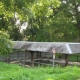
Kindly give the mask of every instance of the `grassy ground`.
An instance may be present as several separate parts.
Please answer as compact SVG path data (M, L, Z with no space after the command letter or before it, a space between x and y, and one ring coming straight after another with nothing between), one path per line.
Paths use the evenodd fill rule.
M0 80L78 80L79 79L80 80L80 68L78 67L73 66L75 67L63 67L65 68L56 67L52 68L54 67L44 67L30 68L24 68L17 65L12 64L8 64L0 62Z

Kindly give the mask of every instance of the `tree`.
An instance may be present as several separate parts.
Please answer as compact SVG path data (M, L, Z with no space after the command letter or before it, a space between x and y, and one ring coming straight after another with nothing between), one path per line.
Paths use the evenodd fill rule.
M39 4L38 2L32 6L31 10L32 12L33 13L31 18L29 18L29 22L27 23L29 23L28 27L30 28L27 28L27 33L25 33L29 36L29 40L36 41L65 41L74 42L76 38L77 39L78 38L80 34L80 30L78 26L76 25L80 24L78 22L79 18L79 8L78 10L79 4L80 1L76 0L78 1L72 0L61 0L61 6L59 2L58 6L55 6L54 3L55 0L53 0L53 2L45 0L47 1L45 1L39 0ZM76 8L76 4L74 7L73 3L78 4L78 7ZM78 19L76 19L76 12L77 14L78 12ZM75 11L77 10L77 12Z
M73 31L74 33L78 33L77 34L72 36L74 37L73 41L77 41L79 42L80 40L80 22L79 24L80 20L80 0L61 0L62 3L58 11L63 11L65 16L66 17L67 17L70 22L71 25L74 25L70 28L74 28L73 27L75 28L70 31ZM67 22L66 21L66 23L67 23ZM68 26L68 28L69 28L69 27ZM75 40L75 39L76 39L77 40Z
M0 55L6 56L10 56L9 55L12 51L12 44L10 40L9 39L9 35L4 31L0 31Z
M52 37L54 41L71 41L71 42L75 41L75 38L76 40L79 35L79 31L77 27L75 26L76 22L77 21L73 19L73 13L72 15L71 10L72 10L69 5L71 3L67 4L68 3L64 2L64 0L61 2L61 3L60 7L55 9L53 8L54 13L53 16L52 14L50 18L52 19L51 23L52 24L48 25L53 27L50 27L47 29L51 31L51 33ZM54 30L52 31L50 30Z
M0 9L0 29L4 29L3 28L9 32L10 36L11 39L16 40L21 40L25 39L23 40L38 41L72 41L70 42L76 41L77 38L77 41L80 41L80 22L79 24L80 20L80 1L78 0L28 0L30 1L26 0L8 0L8 3L7 0L0 0L0 6L1 4ZM21 24L20 25L25 22L28 22L28 25L26 29L23 33L20 33L20 26L16 26L15 23L17 19L15 18L15 14L16 12L21 22ZM16 32L18 34L15 34L15 30Z
M15 25L17 18L16 20L16 15L15 15L17 12L17 17L18 15L20 21L26 21L27 19L27 14L29 13L28 8L28 6L32 3L33 3L34 0L28 0L30 1L24 0L0 0L0 22L1 26L0 24L0 30L3 29L7 31L8 31L9 35L10 33L10 38L14 40L22 40L22 34L20 32L20 26ZM16 32L18 34L15 34L15 30Z
M30 8L32 14L28 19L28 26L26 31L24 32L26 36L27 35L29 39L29 40L34 41L50 41L50 39L46 37L49 37L49 34L50 34L49 31L46 30L46 29L49 24L50 18L48 17L54 13L52 9L52 7L56 8L60 6L60 1L56 0L49 0L51 1L47 0L38 0L35 2L34 3L31 7L33 8Z

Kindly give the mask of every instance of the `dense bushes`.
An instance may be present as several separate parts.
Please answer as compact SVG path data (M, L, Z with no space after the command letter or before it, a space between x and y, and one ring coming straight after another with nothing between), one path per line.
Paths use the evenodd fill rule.
M11 46L12 48L12 45L9 39L9 35L4 31L0 31L0 55L7 56L8 56L11 51L12 51Z

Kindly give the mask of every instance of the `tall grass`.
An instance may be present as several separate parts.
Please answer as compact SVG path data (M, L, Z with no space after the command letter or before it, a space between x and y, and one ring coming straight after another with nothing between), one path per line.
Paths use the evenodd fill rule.
M43 67L29 68L24 68L17 65L12 64L8 64L1 62L0 63L0 80L76 80L80 79L80 68L75 66L71 67L73 66L67 67L61 67L63 68L59 67L53 67L55 68L51 67Z

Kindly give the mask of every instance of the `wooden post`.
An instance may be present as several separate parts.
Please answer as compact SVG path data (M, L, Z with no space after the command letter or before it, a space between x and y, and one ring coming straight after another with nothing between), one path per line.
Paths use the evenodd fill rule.
M18 62L20 62L19 53L19 52L18 50L17 56Z
M25 60L28 60L28 53L26 49L25 52Z
M65 54L65 66L69 65L68 64L68 55L70 54Z
M30 51L31 55L31 59L32 65L33 67L33 61L34 51Z
M24 63L23 63L25 67L26 62L27 50L25 50L25 52Z
M56 53L55 48L52 49L53 59L53 66L54 68L54 64L55 54Z
M7 63L11 62L10 61L10 54L7 58Z

